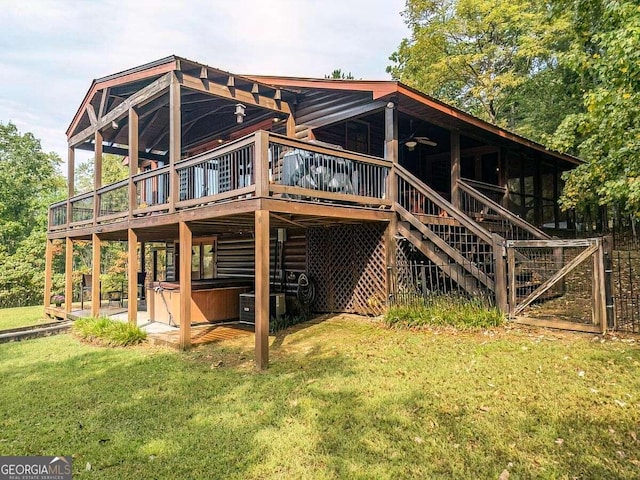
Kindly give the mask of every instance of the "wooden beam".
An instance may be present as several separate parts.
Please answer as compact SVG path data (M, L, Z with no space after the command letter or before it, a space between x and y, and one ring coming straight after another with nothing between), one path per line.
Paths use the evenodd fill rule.
M170 192L169 213L175 212L179 193L179 176L174 164L180 161L181 151L181 100L180 96L181 88L180 84L176 75L172 75L169 88L169 106L170 110L169 123L169 144L170 180Z
M137 293L137 234L133 229L129 228L127 232L128 236L127 240L128 252L127 260L128 260L127 270L128 286L128 323L134 326L137 325L137 314L138 310Z
M460 199L458 181L461 176L460 145L460 135L459 131L451 131L450 136L450 151L451 173L451 202L454 207L460 208Z
M98 235L94 233L92 236L92 269L91 292L91 316L95 318L99 317L101 302L100 280L101 266L101 241Z
M268 109L289 114L291 111L287 102L277 100L248 92L236 88L231 93L226 85L220 85L213 82L209 82L204 86L200 79L184 74L181 83L184 87L189 89L207 93L220 97L225 98L242 103L248 106L249 105L259 106Z
M126 116L130 107L135 106L141 106L152 100L166 90L170 83L170 79L174 76L171 74L165 74L157 80L148 85L132 95L127 99L107 113L101 118L99 118L97 124L91 126L70 138L68 142L70 146L74 146L85 141L98 130L102 129L113 121L117 121Z
M143 150L137 151L138 159L144 159L165 162L167 161L167 157L159 154L149 153ZM103 147L103 153L115 154L122 156L128 156L129 152L129 149L115 146L105 145ZM76 148L84 150L93 150L93 144L82 144Z
M70 237L66 237L65 244L65 312L70 313L72 309L73 291L73 242Z
M53 240L47 239L46 241L45 258L44 299L44 305L45 309L49 307L51 303L52 285L53 267L52 269L53 255Z
M270 222L268 210L259 210L255 212L255 361L257 370L263 370L267 368L269 357L269 328L270 278L269 274L270 252L270 241L269 234Z
M179 319L180 323L180 340L179 344L181 349L186 350L190 348L191 344L191 300L192 294L191 279L192 232L186 222L179 222L180 255L179 257L180 263L179 268L180 276L179 283L180 293L180 315Z
M102 88L102 93L101 100L98 113L98 119L102 118L106 112L110 90L109 88L104 88L103 90Z
M139 160L138 156L139 146L139 142L138 129L139 125L138 113L134 107L130 107L129 112L128 146L129 168L128 190L129 194L129 217L133 218L133 212L137 207L137 196L136 187L133 178L138 172Z
M91 125L93 126L97 125L97 116L94 107L90 104L88 104L86 109L90 122Z

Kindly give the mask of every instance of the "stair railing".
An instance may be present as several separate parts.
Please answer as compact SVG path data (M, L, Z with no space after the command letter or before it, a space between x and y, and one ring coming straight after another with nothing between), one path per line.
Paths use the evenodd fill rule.
M469 217L475 221L481 223L494 224L497 228L499 234L506 239L511 240L534 240L538 239L543 240L550 239L550 236L521 218L511 212L498 203L483 194L463 180L458 180L461 210Z
M432 189L402 167L396 165L397 191L397 199L396 210L402 219L409 222L437 247L448 255L453 261L466 270L495 294L496 264L497 256L501 256L502 252L496 252L497 246L502 244L503 239L499 236L491 233L479 225ZM485 255L489 257L488 262L475 261ZM502 277L498 280L501 284Z

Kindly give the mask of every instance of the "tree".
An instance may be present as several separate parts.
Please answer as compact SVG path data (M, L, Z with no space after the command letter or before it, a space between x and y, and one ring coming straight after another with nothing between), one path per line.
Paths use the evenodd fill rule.
M548 3L531 0L408 0L403 16L411 31L411 37L403 40L390 59L394 64L386 69L394 78L495 124L516 129L523 129L529 123L537 122L541 118L555 118L551 115L534 116L527 122L530 113L539 112L541 108L530 105L533 101L540 100L539 89L552 85L557 91L563 83L556 80L563 75L555 57L556 46L564 42L567 20L564 15L552 15ZM539 128L528 128L531 136L540 137ZM551 133L557 125L552 122L544 129ZM557 108L554 102L547 106Z
M640 112L637 107L640 103L640 6L632 1L583 0L575 3L576 21L574 42L566 57L566 63L585 79L584 108L582 112L565 117L554 138L554 147L577 154L588 162L568 174L562 202L564 208L588 208L596 204L617 206L620 211L640 218Z
M43 152L39 141L30 133L21 134L13 123L4 124L0 123L0 193L0 248L10 255L15 253L21 241L25 240L35 230L44 231L46 224L48 204L60 198L64 189L64 179L57 170L60 160L56 154Z
M60 160L56 154L43 152L39 141L30 133L21 134L14 124L0 124L0 205L0 307L16 306L37 304L41 302L44 283L44 263L48 205L64 197L65 181L57 169Z
M325 75L325 79L339 79L354 80L354 77L351 72L347 73L343 73L341 69L335 69L329 75Z

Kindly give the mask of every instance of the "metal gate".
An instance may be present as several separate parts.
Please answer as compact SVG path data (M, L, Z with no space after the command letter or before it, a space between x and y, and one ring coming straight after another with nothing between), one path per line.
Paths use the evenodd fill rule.
M605 268L605 249L609 248L606 239L599 238L568 240L510 240L506 242L507 259L509 316L514 321L531 325L599 333L604 332L612 320L608 321L607 316L612 314L611 298L610 279Z

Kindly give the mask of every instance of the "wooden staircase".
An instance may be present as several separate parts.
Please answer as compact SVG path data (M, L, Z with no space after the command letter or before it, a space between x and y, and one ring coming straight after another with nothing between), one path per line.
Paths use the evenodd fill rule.
M427 260L436 265L440 272L452 281L462 290L472 296L490 296L500 308L507 310L507 276L504 245L506 239L549 239L547 235L507 210L469 185L460 182L461 208L457 208L401 166L395 166L397 185L397 201L394 208L398 216L397 233L417 249ZM536 288L545 279L533 279L523 275L515 287L519 294Z

